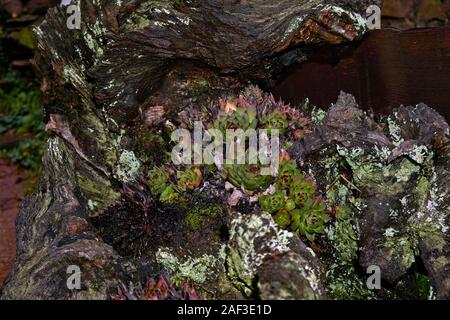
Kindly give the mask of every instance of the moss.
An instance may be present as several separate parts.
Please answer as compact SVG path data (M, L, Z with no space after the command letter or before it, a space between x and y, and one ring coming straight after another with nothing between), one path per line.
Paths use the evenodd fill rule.
M91 203L90 210L97 209L102 209L107 207L111 205L120 198L120 193L115 191L112 187L111 183L96 173L92 172L88 175L87 173L83 174L80 172L76 172L76 176L78 185L85 198L88 199L88 203Z
M419 273L416 272L415 275L416 285L419 293L419 297L424 300L429 298L428 297L430 296L431 288L430 282L428 277Z
M194 230L198 230L203 226L206 221L211 220L217 217L223 213L223 207L219 204L214 204L207 206L203 207L200 205L194 205L192 209L188 213L186 217L185 221L187 225Z
M132 147L140 161L144 164L149 166L156 165L162 165L171 161L169 148L167 147L171 145L165 141L163 137L164 133L159 131L151 130L143 126L135 126L131 134L133 143Z

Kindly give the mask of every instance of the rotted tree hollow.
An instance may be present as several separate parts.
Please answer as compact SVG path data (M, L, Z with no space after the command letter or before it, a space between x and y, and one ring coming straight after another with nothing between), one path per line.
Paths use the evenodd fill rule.
M407 164L411 178L397 181L394 189L375 189L376 182L369 179L355 182L361 206L354 207L354 218L350 224L360 225L365 232L351 242L355 247L351 255L315 252L298 237L284 236L268 214L253 209L228 207L198 232L185 226L188 213L176 206L162 206L151 194L146 176L149 170L162 163L170 145L165 142L167 131L158 128L185 124L206 105L228 95L235 95L251 83L268 87L279 73L292 64L304 60L315 46L340 44L360 39L367 31L364 18L368 5L383 5L379 0L328 0L166 1L154 0L99 1L75 0L81 12L81 29L68 29L66 7L56 7L49 10L44 21L35 28L37 51L34 64L41 80L44 99L46 128L50 133L38 190L25 201L17 221L17 257L12 271L2 289L2 299L109 299L121 282L142 282L149 276L167 274L176 281L191 281L210 299L232 298L321 299L328 297L345 297L343 283L352 283L355 299L373 296L358 289L364 281L356 265L379 264L384 278L395 284L406 277L414 260L423 262L436 297L449 298L448 259L448 189L449 163L447 138L448 126L443 118L427 107L404 109L391 119L391 126L404 137L397 141L385 131L385 127L360 110L352 98L344 93L312 132L290 149L291 157L311 172L324 192L336 185L319 161L321 157L342 157L349 164L356 164L354 148L367 156L376 150L391 174L401 169L419 147L436 154L433 165L424 156ZM78 291L67 288L67 268L71 265L79 266L82 272L82 287ZM377 200L392 204L403 218L392 222L383 215L384 209L376 206ZM421 220L432 215L438 221L427 234ZM195 210L211 205L211 198L192 199ZM387 235L402 238L404 246L399 248L384 238L387 229ZM335 172L353 179L350 171L359 169L350 165L343 169L337 167ZM340 268L353 271L332 278L326 277L332 265L332 275ZM420 192L422 202L400 202ZM429 166L436 175L414 175ZM404 119L415 121L415 128L401 127ZM382 259L386 251L394 258L387 262ZM413 211L421 209L422 215L414 219ZM426 206L426 201L434 201L433 210ZM342 203L350 203L353 198L347 195ZM386 177L380 185L393 183ZM225 189L211 184L211 190ZM364 249L358 258L356 254L362 245ZM429 131L421 128L427 122ZM332 259L346 261L335 264Z

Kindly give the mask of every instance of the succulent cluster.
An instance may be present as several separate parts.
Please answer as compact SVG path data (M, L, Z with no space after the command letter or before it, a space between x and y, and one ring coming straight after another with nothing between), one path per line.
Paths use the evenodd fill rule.
M324 232L324 225L329 219L326 209L320 198L315 196L316 192L316 188L313 181L309 178L302 174L295 163L289 160L285 160L280 163L279 174L275 186L275 191L271 194L262 195L258 198L261 209L274 215L274 219L281 227L285 228L290 227L292 231L300 235L305 236L312 242L314 239L314 234Z
M247 104L242 107L242 104L238 109L237 103L233 101L227 101L221 100L221 104L223 108L220 110L216 120L212 124L210 128L218 129L225 134L228 129L240 129L244 130L252 129L256 129L257 125L257 115L255 107Z
M194 166L186 168L183 170L174 170L170 168L162 166L163 167L156 167L149 171L148 176L150 184L150 188L153 195L158 196L160 201L167 203L172 204L180 200L182 195L187 191L196 189L201 185L203 177L200 168Z
M225 164L222 169L222 176L235 187L243 190L249 195L256 196L262 210L271 213L278 224L284 228L290 228L293 232L306 237L310 240L314 240L314 235L324 231L324 225L328 220L326 209L320 198L316 194L316 187L312 180L301 172L297 164L289 159L287 152L283 150L280 160L280 166L276 177L261 174L262 167L260 163L252 164ZM280 136L280 144L284 146L291 144L309 130L310 120L299 111L281 102L277 102L272 95L263 93L259 88L251 86L246 89L239 95L220 99L216 107L218 112L211 112L212 116L205 127L217 129L224 133L230 129L240 129L244 131L251 129L265 129L270 131L278 128ZM200 168L191 166L182 170L160 167L155 168L149 172L149 176L152 193L158 196L162 202L171 203L183 203L183 195L186 191L198 188L201 184L203 178ZM198 228L202 221L202 215L190 214L187 219L189 224L194 228ZM250 150L246 150L247 157Z
M157 279L151 278L146 281L145 287L140 284L134 286L131 282L128 287L121 282L117 289L117 294L111 296L111 300L206 300L203 296L197 292L194 286L186 282L182 284L180 288L176 288L163 276L161 276Z

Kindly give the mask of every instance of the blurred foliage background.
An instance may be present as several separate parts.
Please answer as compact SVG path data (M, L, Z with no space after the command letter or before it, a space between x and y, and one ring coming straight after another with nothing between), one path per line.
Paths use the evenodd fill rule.
M32 59L35 45L32 30L32 25L40 21L51 3L47 0L14 1L10 0L0 0L0 158L6 158L26 169L32 176L36 176L39 170L44 149L46 136L42 119L42 101L38 81L35 76L30 59Z

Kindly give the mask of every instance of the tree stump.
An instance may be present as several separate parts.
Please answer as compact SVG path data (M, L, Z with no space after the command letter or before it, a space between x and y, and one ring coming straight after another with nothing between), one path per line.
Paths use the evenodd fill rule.
M327 251L315 250L315 243L280 228L267 213L260 211L254 203L235 207L227 204L223 179L213 179L185 199L189 205L163 204L153 193L147 177L149 172L166 161L165 154L171 150L170 133L176 127L191 128L193 119L202 119L205 106L215 105L224 97L237 97L251 83L268 88L271 79L288 66L306 58L307 52L317 45L333 45L359 39L367 30L364 19L368 5L382 5L379 0L345 1L322 0L172 1L153 0L98 1L76 0L81 13L81 29L68 29L66 7L61 6L50 9L45 19L35 30L38 48L34 63L41 80L45 104L46 128L50 133L38 190L24 202L17 223L17 257L13 269L2 290L2 299L110 299L119 290L119 298L139 298L127 283L144 283L150 277L165 274L176 286L187 280L205 297L211 299L233 298L320 299L327 297L345 297L344 280L351 284L352 298L388 297L386 292L378 296L365 288L364 276L357 272L359 240L351 241L351 257L338 256L336 245L316 240ZM414 142L397 150L389 135L384 138L382 126L363 113L352 100L342 96L336 108L351 108L329 113L322 122L314 122L318 127L295 144L289 152L299 165L308 167L324 197L328 196L327 184L333 185L330 172L325 174L316 157L321 151L331 158L339 154L351 164L354 154L350 149L359 147L368 154L379 147L383 155L395 150L397 158L414 151L417 144L434 153L440 145L439 176L414 177L414 181L402 180L398 186L407 195L415 193L402 189L418 185L424 202L395 207L401 212L423 206L433 185L448 193L444 177L448 175L447 123L440 116L430 111L404 111L414 119L424 114L436 124L432 139L424 134L410 137ZM392 223L408 244L402 249L387 246L383 248L395 256L390 266L380 262L376 244L383 240L379 231L374 237L369 230L360 237L364 248L360 263L366 268L374 255L387 279L395 283L408 272L411 261L402 261L403 249L409 260L421 255L437 297L448 297L448 250L448 236L444 227L432 226L433 230L419 238L407 237L411 226L405 219ZM358 198L368 206L352 206L352 217L326 229L335 233L346 223L371 229L363 222L382 213L379 207L371 207L372 195L363 193L374 186L363 182ZM81 269L81 289L70 290L67 269L71 264ZM445 226L448 212L440 195L432 214ZM349 266L351 270L330 279L325 273ZM345 125L352 126L360 136L351 138L344 134ZM408 168L415 172L429 164L415 160ZM339 150L324 147L340 144L348 148ZM383 221L376 228L390 228L389 221ZM346 125L336 114L350 116ZM348 195L341 202L348 205L354 199ZM347 262L333 265L332 258ZM377 190L378 196L386 196L385 190ZM388 193L395 202L397 193ZM404 164L391 159L401 169ZM415 223L416 229L425 230L421 225ZM312 118L314 112L303 109ZM357 170L351 165L344 170ZM271 99L257 91L265 99Z

